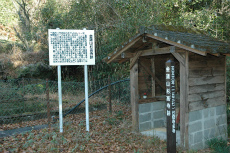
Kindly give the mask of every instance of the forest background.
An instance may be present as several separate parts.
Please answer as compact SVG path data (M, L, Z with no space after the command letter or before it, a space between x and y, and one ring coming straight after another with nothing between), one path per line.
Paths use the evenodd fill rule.
M89 78L93 80L106 78L110 75L114 75L119 78L129 77L128 63L122 64L113 63L108 65L102 61L109 53L136 34L141 26L160 25L181 26L202 30L207 34L213 37L226 41L230 40L230 0L1 0L0 9L0 74L1 79L20 78L35 78L57 80L56 67L49 66L48 47L48 29L56 29L57 27L61 29L81 29L85 28L89 30L95 30L96 52L96 65L89 67L90 71ZM83 66L63 66L62 71L62 78L67 81L70 80L83 81ZM229 69L230 62L228 58L227 64Z

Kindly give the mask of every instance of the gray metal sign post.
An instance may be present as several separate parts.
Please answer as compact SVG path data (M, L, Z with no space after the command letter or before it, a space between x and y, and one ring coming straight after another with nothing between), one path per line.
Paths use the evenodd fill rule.
M86 131L89 131L89 110L88 95L88 72L87 65L84 65L84 70L85 84L85 106L86 120Z
M61 67L62 66L58 65L58 88L59 102L59 121L60 125L59 123L60 129L61 134L63 131L63 122L62 107L62 94L61 79Z
M60 128L60 132L63 132L62 101L61 80L61 65L84 65L85 87L85 100L86 122L86 131L89 131L89 117L88 90L88 74L87 65L95 65L95 49L94 34L94 30L66 30L54 29L50 29L48 30L49 36L49 59L50 65L57 66L58 66L58 82L59 104L59 116Z
M175 62L171 60L168 60L166 63L166 106L167 124L167 152L170 153L176 153L176 118L176 114L175 91Z

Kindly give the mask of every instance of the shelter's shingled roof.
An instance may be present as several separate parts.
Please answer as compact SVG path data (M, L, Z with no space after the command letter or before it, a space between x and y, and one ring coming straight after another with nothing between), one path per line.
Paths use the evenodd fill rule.
M154 26L146 27L140 27L140 29L138 34L131 38L114 51L108 55L109 56L104 59L107 63L109 63L120 57L121 53L128 51L129 52L134 49L141 45L143 36L144 37L146 37L160 41L169 45L178 47L201 55L206 55L207 53L214 54L230 54L230 44L226 42L217 39L209 36L205 34L205 32L197 29L182 27L184 26L176 26L156 25L152 25Z
M147 28L141 27L140 32L141 33L147 33L155 35L162 38L166 38L169 40L176 42L181 42L179 43L201 51L207 52L212 54L221 53L223 54L230 53L230 44L226 42L218 40L218 39L211 37L205 34L203 31L195 29L190 28L186 28L182 26L171 26L159 25L155 25Z

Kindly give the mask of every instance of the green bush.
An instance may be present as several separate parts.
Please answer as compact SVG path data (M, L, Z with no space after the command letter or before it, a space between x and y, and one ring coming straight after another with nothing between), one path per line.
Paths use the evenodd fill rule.
M116 114L116 118L119 120L123 120L124 116L124 115L123 111L117 111Z
M41 94L45 92L46 88L44 84L33 84L31 85L26 85L24 88L24 93L35 94Z
M207 145L217 153L229 153L230 151L230 146L227 145L227 140L221 139L223 138L217 139L219 138L215 138L211 139L207 141Z
M110 117L106 119L106 122L110 125L117 125L119 122L116 118L112 117Z
M11 88L9 89L4 88L0 89L0 100L3 101L7 101L11 99L20 99L24 97L22 95L18 93L18 88Z
M51 78L53 74L53 72L52 68L45 64L41 62L35 64L31 64L25 67L20 68L18 71L18 78L38 78L42 79Z

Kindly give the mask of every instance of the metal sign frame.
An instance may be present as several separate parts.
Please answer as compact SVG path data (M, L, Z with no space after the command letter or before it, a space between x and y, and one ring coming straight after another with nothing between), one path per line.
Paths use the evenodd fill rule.
M88 70L87 65L95 65L95 47L94 34L94 30L85 30L87 29L79 30L61 30L57 28L58 29L50 29L48 30L49 38L49 59L50 65L55 66L57 66L58 76L58 83L59 105L59 119L60 133L64 132L63 131L63 126L62 103L62 97L61 76L61 65L84 65L85 88L85 102L86 124L86 131L89 131L89 114L88 91Z

